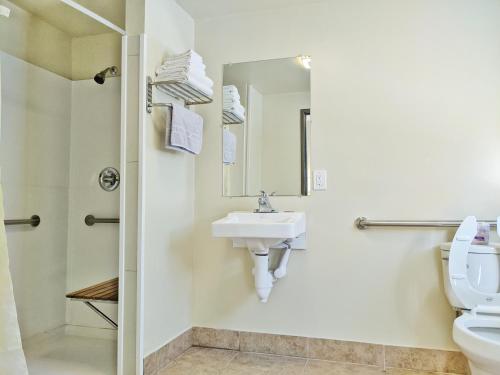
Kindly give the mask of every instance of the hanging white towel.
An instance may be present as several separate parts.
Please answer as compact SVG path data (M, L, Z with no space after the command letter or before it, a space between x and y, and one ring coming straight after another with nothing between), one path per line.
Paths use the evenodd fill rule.
M197 155L201 152L203 137L203 118L196 113L176 104L173 104L169 114L166 117L166 125L167 129L166 134L165 147L179 151Z
M223 163L227 165L235 164L236 160L236 151L237 139L235 135L231 131L224 127L223 132Z

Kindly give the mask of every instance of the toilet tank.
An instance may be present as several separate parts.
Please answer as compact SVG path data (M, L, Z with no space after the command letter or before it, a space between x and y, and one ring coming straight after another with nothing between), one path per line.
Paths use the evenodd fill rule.
M473 287L482 292L491 293L500 293L500 243L491 243L488 245L472 245L468 255L468 277L470 282ZM446 294L451 305L459 310L465 308L458 300L451 287L449 276L448 262L451 243L445 243L440 246L445 290Z

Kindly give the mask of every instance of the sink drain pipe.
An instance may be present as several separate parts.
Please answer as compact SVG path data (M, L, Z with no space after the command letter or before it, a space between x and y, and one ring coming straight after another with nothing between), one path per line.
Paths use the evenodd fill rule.
M286 240L278 247L285 249L278 266L274 271L269 271L269 249L256 251L249 249L249 251L254 262L253 272L255 284L256 292L260 301L263 303L267 302L275 281L286 276L288 263L291 252L291 246Z

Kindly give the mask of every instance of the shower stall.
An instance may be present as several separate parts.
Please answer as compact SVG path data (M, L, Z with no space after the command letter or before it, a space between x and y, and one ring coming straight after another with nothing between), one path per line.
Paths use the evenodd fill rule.
M126 49L126 37L119 27L104 27L93 11L86 12L57 0L51 6L63 7L68 23L88 28L88 33L64 29L70 46L65 50L59 25L52 25L43 10L36 8L33 1L0 0L0 4L11 9L11 18L0 20L0 32L33 27L34 21L44 23L45 37L57 34L52 42L63 45L56 56L38 56L9 48L9 43L0 37L1 96L0 149L1 183L3 187L7 244L15 300L24 351L30 375L48 375L77 374L94 375L135 373L133 369L123 370L123 342L120 281L123 243L121 234L120 214L124 206L122 186L124 174L122 170L123 159L122 132L124 122L123 107L126 63L123 59L122 49ZM69 61L69 68L60 62L63 58Z

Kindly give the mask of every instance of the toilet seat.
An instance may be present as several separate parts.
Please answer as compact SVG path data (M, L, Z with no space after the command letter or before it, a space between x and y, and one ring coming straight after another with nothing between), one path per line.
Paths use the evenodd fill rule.
M472 374L498 374L500 353L500 316L490 316L486 318L481 315L477 315L474 313L466 312L455 320L453 327L453 336L454 340L468 359L472 370ZM484 370L485 368L489 371Z
M449 280L454 293L459 301L468 311L454 321L453 330L453 338L468 360L472 375L500 375L500 293L483 293L472 286L467 275L468 257L472 242L477 232L477 222L475 217L471 216L465 219L455 234L449 256Z
M475 310L474 314L486 314L490 316L500 316L500 293L485 293L473 288L467 275L467 263L469 250L473 240L477 232L477 219L473 216L469 216L462 222L455 235L451 247L449 257L449 276L451 286L458 299L466 309Z

